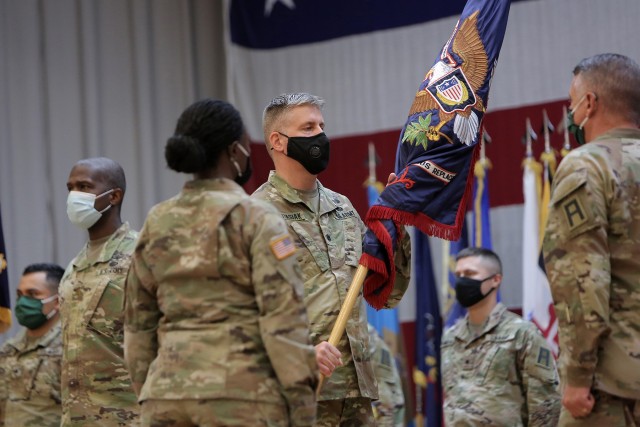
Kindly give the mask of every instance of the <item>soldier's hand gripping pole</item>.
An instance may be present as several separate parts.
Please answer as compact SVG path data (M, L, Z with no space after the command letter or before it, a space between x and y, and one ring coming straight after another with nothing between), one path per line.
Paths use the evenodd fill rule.
M345 299L331 333L328 342L332 345L336 347L344 332L346 325L346 323L350 316L369 269L360 264L353 278ZM321 390L324 382L325 376L321 373L316 391L316 395L319 396Z

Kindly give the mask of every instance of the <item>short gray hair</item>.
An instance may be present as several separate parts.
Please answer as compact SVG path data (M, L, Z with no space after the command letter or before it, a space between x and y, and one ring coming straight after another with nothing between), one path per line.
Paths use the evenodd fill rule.
M262 120L265 142L268 146L268 137L275 125L283 116L287 112L293 108L305 105L310 105L322 110L325 101L320 97L304 92L297 92L295 93L284 93L277 96L271 100L264 110Z
M582 78L588 90L594 92L599 100L616 114L640 125L640 66L633 60L626 56L613 53L604 53L585 58L574 68L573 74Z

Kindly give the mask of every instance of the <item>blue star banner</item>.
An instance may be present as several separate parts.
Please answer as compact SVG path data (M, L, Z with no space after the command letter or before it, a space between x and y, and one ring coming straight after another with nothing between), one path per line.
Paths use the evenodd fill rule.
M367 302L377 309L383 307L391 291L395 278L395 268L393 257L397 240L402 232L402 225L413 225L426 234L449 240L459 240L468 200L472 191L474 177L473 170L478 153L480 131L487 106L490 86L506 30L510 0L468 0L453 31L419 86L399 139L396 156L396 179L387 185L374 205L369 209L365 221L369 229L365 237L364 250L360 263L370 270L364 285L364 294Z
M256 49L270 49L319 42L355 34L359 34L401 27L451 16L458 15L464 6L465 0L451 0L444 2L417 0L405 0L395 3L390 7L388 0L325 0L321 2L294 0L233 0L229 12L231 26L230 33L232 42L245 47ZM432 7L424 7L430 3Z

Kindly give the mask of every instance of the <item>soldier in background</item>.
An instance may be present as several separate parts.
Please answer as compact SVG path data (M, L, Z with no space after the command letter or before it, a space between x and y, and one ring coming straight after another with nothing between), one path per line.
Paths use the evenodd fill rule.
M62 426L137 426L139 409L124 362L123 310L124 282L138 233L121 221L120 212L126 188L124 171L119 164L109 158L91 158L77 162L71 170L67 184L68 191L67 212L70 221L79 227L88 231L89 240L80 252L69 264L60 285L60 305L63 341L62 382Z
M569 128L581 145L563 159L555 175L543 248L547 270L559 324L560 352L559 363L563 393L560 426L640 426L640 132L640 66L630 58L615 54L600 54L583 60L575 67L569 93L571 105Z
M18 321L24 328L12 339L8 340L0 350L0 426L10 426L56 427L60 426L61 410L60 379L62 348L62 340L59 319L58 286L64 272L63 268L55 264L45 263L38 263L27 266L24 270L17 289L17 300L14 312Z
M558 380L554 357L548 344L535 325L508 311L505 306L497 302L496 292L502 281L502 267L499 257L492 251L482 248L465 248L457 254L455 271L456 279L455 289L458 302L469 311L444 333L441 344L445 424L451 426L486 425L544 427L555 426L560 412L560 400L558 392Z
M379 397L377 401L373 401L373 411L377 427L403 427L404 423L405 405L404 394L401 380L394 356L388 346L371 324L368 324L368 329L371 359L373 363L375 375L378 385L378 393Z
M318 397L318 426L375 425L370 401L377 398L377 386L369 351L366 315L361 292L346 325L345 332L336 347L327 342L358 265L362 252L362 238L366 228L348 198L323 186L316 177L328 166L330 141L323 131L324 121L321 109L324 103L321 98L307 93L281 94L272 100L264 110L263 127L265 142L275 166L268 179L252 196L273 203L285 221L298 249L297 258L305 280L305 301L310 323L311 341L316 347L316 357L321 373L328 377ZM390 308L397 304L408 287L410 264L410 243L407 232L405 238L398 242L396 283L387 304Z
M269 204L249 197L241 186L251 177L250 142L239 113L230 103L206 98L190 106L180 116L174 134L166 143L165 156L170 169L194 175L178 195L152 208L143 226L126 283L125 326L126 359L142 408L143 424L155 426L312 426L315 420L315 387L317 376L314 349L309 340L308 322L304 306L301 274L296 262L295 245L278 213Z

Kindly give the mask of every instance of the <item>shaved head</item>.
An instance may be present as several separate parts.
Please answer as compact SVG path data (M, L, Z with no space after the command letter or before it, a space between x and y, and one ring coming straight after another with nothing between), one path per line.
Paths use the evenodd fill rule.
M120 164L109 158L103 157L97 157L95 158L89 158L78 161L74 166L82 166L91 170L95 178L101 181L111 188L120 188L124 194L126 191L126 181L124 171Z

